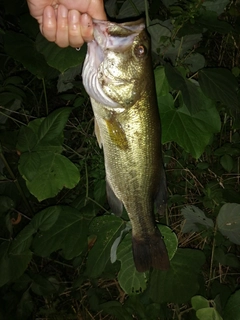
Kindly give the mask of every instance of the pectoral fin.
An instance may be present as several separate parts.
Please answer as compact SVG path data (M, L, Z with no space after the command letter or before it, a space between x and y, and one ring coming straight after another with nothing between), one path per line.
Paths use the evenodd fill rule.
M123 209L123 203L118 199L113 190L109 182L107 180L106 182L106 190L108 202L113 213L118 216L121 216Z
M155 204L158 211L160 215L164 215L167 202L167 188L165 171L163 166L162 165L161 174L161 180L160 182L158 191L155 198Z

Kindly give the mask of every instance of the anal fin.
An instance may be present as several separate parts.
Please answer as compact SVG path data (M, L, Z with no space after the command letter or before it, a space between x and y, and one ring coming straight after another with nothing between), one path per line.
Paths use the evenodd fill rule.
M121 215L123 211L123 205L122 201L118 199L113 190L109 182L107 180L106 182L106 190L108 202L109 204L111 209L115 215L120 216L122 216Z

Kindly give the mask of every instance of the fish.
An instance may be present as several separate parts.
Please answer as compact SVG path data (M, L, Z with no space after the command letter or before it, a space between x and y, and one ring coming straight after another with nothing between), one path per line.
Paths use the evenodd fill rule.
M134 264L138 272L145 272L151 269L169 270L170 265L168 253L161 233L155 221L154 211L164 212L167 195L166 178L163 164L161 138L161 124L158 110L153 70L152 65L150 39L145 27L144 19L122 23L106 21L93 20L93 30L94 40L89 42L82 72L83 86L90 97L95 121L95 132L99 146L103 148L106 179L107 198L111 209L115 214L120 216L125 207L132 225L132 248Z

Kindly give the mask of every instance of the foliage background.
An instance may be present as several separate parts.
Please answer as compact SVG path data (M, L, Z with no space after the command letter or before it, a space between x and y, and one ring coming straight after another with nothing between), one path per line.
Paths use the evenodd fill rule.
M82 85L81 70L86 51L86 46L79 52L71 48L61 49L45 40L39 33L37 22L29 15L27 5L18 0L0 2L0 82L0 178L0 319L162 319L217 319L240 320L239 259L240 225L239 160L240 153L239 136L239 48L240 8L237 1L220 0L208 1L142 0L108 1L104 4L110 19L131 19L146 14L146 23L152 39L152 51L158 101L162 122L162 136L169 195L166 217L157 217L171 258L171 269L166 272L156 271L140 274L134 268L131 250L131 228L125 214L121 219L112 215L106 202L103 157L93 134L93 121L90 103Z

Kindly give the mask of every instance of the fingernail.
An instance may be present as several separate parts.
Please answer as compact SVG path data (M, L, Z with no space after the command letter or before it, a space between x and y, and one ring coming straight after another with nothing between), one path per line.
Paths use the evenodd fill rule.
M53 8L49 6L47 7L46 7L44 11L44 15L48 18L52 18L54 14Z
M68 15L68 11L66 7L62 5L60 5L58 9L59 11L60 9L60 15L64 18L66 18Z
M77 12L73 10L72 9L69 13L69 17L71 22L72 23L74 24L79 22L79 16L78 12Z

